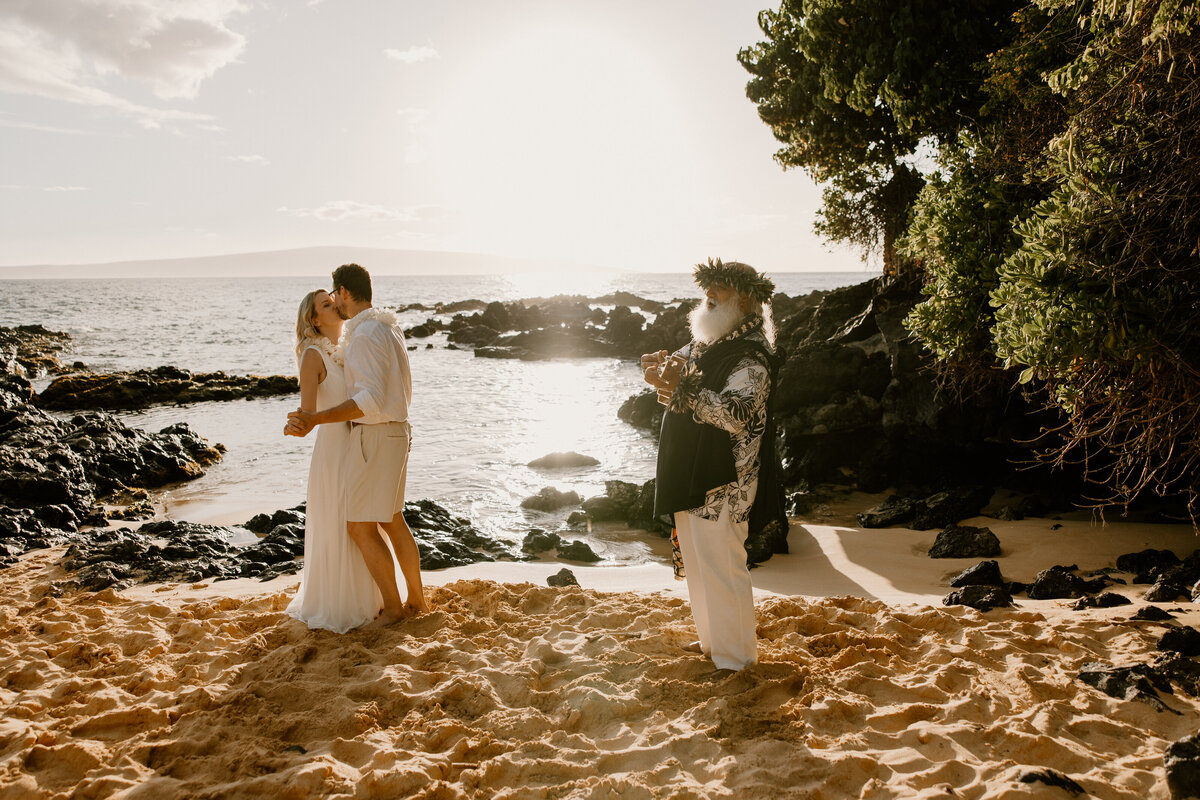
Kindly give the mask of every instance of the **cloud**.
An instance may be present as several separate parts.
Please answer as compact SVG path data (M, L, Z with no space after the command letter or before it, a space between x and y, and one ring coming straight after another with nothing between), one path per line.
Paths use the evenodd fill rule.
M246 155L228 156L229 160L237 161L244 163L260 165L266 165L270 163L266 158L260 155L255 154L253 155Z
M94 132L83 130L53 126L30 122L0 119L0 127L16 129L30 130L38 132L63 134L70 135L90 135Z
M69 185L59 185L55 186L44 187L44 191L53 192L71 192L90 191L89 187Z
M299 217L310 217L331 222L338 222L353 219L361 219L377 221L415 222L444 216L450 212L438 206L417 206L400 209L394 209L379 205L349 200L328 201L315 209L280 207L277 212Z
M416 220L416 213L411 210L390 209L383 206L348 200L328 201L315 209L298 208L300 209L279 208L279 212L301 217L311 217L332 222L354 219L408 221Z
M246 38L226 27L229 17L244 10L241 0L53 0L6 0L0 7L0 91L45 97L62 101L110 108L139 117L149 128L170 120L210 120L207 115L146 106L126 99L100 85L112 76L148 83L159 99L193 98L204 80L234 60L243 52Z
M384 51L385 56L390 60L407 64L411 64L436 58L440 55L437 50L431 47L425 46L413 46L406 50L386 49Z

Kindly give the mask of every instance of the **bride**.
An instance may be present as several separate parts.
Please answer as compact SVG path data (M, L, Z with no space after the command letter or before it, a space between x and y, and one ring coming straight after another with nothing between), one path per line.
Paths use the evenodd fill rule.
M312 628L321 628L341 633L373 621L384 604L381 595L357 546L349 538L344 514L341 463L349 435L349 423L319 425L311 459L307 494L303 572L299 590L286 611ZM296 353L299 363L300 407L308 412L340 405L347 397L341 352L336 346L344 324L326 290L314 290L302 299L298 312Z

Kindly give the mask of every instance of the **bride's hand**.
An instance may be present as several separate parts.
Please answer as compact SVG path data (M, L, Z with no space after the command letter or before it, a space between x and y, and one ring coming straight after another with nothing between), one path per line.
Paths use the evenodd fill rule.
M313 416L310 412L306 412L301 409L289 413L287 422L283 434L301 437L306 436L312 429L311 417Z

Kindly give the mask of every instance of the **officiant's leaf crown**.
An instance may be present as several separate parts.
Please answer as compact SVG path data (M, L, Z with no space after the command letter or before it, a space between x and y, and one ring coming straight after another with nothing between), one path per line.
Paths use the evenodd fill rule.
M728 287L757 302L765 303L771 300L775 287L772 280L756 272L751 266L738 262L724 262L719 258L709 258L706 264L696 264L693 274L696 284L706 290L713 287Z

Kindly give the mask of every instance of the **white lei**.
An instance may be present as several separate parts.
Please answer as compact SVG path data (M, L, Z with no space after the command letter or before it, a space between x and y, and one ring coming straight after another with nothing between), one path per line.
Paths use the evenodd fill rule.
M320 336L313 338L306 339L306 347L314 347L318 349L330 358L330 360L339 366L344 366L344 353L341 345L334 345L326 336Z
M372 307L362 311L344 325L339 348L343 349L359 325L364 322L372 320L378 321L388 326L393 326L397 324L396 315L386 310Z

